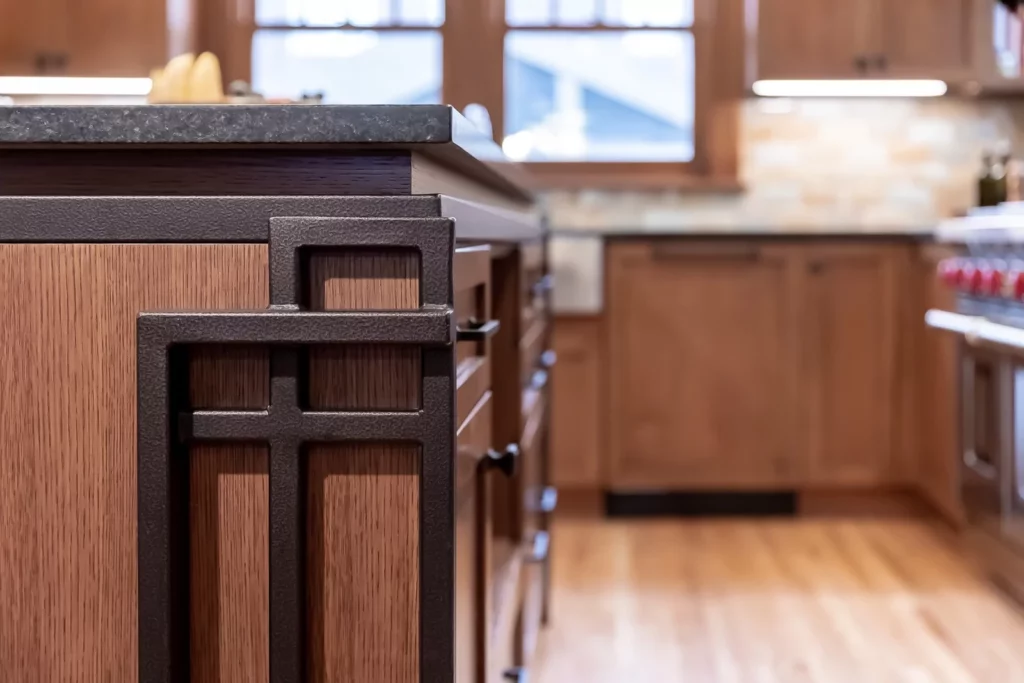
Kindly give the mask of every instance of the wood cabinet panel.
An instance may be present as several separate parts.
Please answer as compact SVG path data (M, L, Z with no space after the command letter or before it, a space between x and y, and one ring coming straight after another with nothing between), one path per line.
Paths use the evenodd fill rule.
M880 14L878 28L880 35L880 53L884 56L883 71L886 76L956 77L968 75L972 64L972 32L973 0L900 0L896 2L879 0Z
M846 3L827 0L760 0L757 4L757 79L820 78L897 78L910 77L952 79L975 75L975 26L978 17L973 0L852 0Z
M308 530L310 677L318 683L364 680L398 683L419 678L419 588L420 447L403 444L358 444L318 445L310 450L308 465L309 487ZM422 390L421 352L418 347L348 346L314 348L310 353L310 404L313 409L372 409L413 410L420 407ZM383 310L412 309L420 307L419 260L415 252L352 250L315 254L310 258L311 306L314 310Z
M684 242L612 246L609 251L609 344L611 420L609 462L609 479L617 488L770 488L795 484L800 474L794 437L793 394L798 365L794 302L790 294L793 274L784 251L768 246L736 243L708 244Z
M597 318L560 317L553 322L553 345L558 361L552 373L551 390L551 461L552 483L558 488L598 489L601 485L601 464L603 437L606 424L603 418L603 385L604 369L601 352L601 321Z
M11 0L0 0L0 75L59 75L63 76L146 77L152 69L162 67L173 55L195 50L197 34L197 0L34 0L22 3Z
M845 245L811 250L806 254L806 341L804 393L808 443L808 484L833 486L886 484L894 478L892 439L896 389L895 371L897 310L896 269L893 251L883 247Z
M864 74L858 68L858 61L874 51L875 0L852 0L841 2L830 0L761 0L758 4L757 54L759 79L814 78L832 78L855 77Z
M951 522L960 523L964 517L960 491L960 450L959 355L958 340L952 335L921 325L918 354L915 359L917 368L917 403L919 410L914 427L919 435L916 480L926 498ZM955 292L936 278L936 266L941 259L954 255L954 251L944 247L935 246L925 248L921 259L917 260L915 276L923 287L923 304L920 313L928 309L955 310Z
M4 351L0 356L0 431L5 437L0 477L5 493L0 499L0 591L6 606L0 616L0 667L6 679L25 683L117 681L137 681L136 414L135 317L143 310L183 310L263 309L268 303L266 245L0 244L0 313L4 321ZM246 501L233 517L258 504L258 489L235 489Z
M0 71L0 75L37 75L43 65L40 60L49 54L58 54L63 48L64 38L53 22L55 17L59 17L63 12L63 0L42 0L27 2L20 0L0 0Z

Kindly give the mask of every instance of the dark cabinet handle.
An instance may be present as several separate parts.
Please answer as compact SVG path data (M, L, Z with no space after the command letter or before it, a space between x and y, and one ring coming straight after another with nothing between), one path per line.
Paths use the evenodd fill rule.
M477 342L486 340L498 332L500 328L500 321L496 320L491 320L482 323L475 321L470 321L470 328L457 329L457 342Z
M875 65L878 70L882 71L886 71L888 68L888 63L887 56L883 54L879 54L875 56Z
M514 476L517 470L520 452L519 445L514 443L506 446L505 450L502 452L491 449L486 453L488 469L497 469L510 478Z
M554 512L557 506L558 498L558 493L557 488L549 486L544 488L540 496L539 509L541 512L549 514Z
M534 535L531 549L526 561L532 563L542 563L547 560L550 546L550 537L547 531L537 531Z
M549 370L555 366L557 362L557 355L555 351L549 349L543 352L540 357L540 366Z
M547 385L549 378L549 373L544 370L537 370L532 376L530 386L533 390L540 391Z
M504 671L502 675L504 680L516 683L528 683L528 679L529 679L527 671L525 667L514 667Z
M813 275L820 275L824 270L824 264L819 261L814 261L809 264L808 267L809 272Z
M47 56L41 53L36 55L34 60L35 68L37 73L45 73L47 68L48 60Z
M854 63L858 72L862 74L866 73L868 69L869 65L869 61L867 57L862 55L855 58Z

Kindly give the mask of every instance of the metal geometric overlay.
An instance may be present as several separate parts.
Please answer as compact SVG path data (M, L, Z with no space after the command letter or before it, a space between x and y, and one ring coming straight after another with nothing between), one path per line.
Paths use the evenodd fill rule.
M303 450L308 443L367 441L411 442L421 444L420 575L420 683L451 683L454 679L454 535L455 368L453 296L454 222L443 218L270 218L271 306L266 312L144 313L138 317L138 449L139 683L185 683L190 677L189 602L188 442L202 441L260 442L269 445L270 683L305 683L306 676L305 488ZM401 344L422 346L422 409L404 412L327 412L302 409L301 347L316 343ZM421 308L413 311L311 312L305 300L302 252L308 248L416 248L422 257ZM189 410L187 403L187 346L196 344L266 344L271 350L270 406L262 411Z

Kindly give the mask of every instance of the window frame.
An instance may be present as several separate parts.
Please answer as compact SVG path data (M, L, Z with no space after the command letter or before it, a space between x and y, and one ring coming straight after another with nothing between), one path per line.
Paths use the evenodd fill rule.
M694 0L694 18L691 27L555 26L509 26L506 21L506 0L445 0L445 16L441 26L256 26L255 0L214 0L221 8L206 15L207 37L221 40L208 40L206 47L221 55L227 77L251 80L251 49L256 30L308 30L439 31L442 41L442 101L461 110L473 102L485 106L491 116L495 139L500 142L504 134L505 98L504 86L505 38L508 31L611 32L677 30L693 33L695 49L695 78L694 159L689 162L523 162L539 188L554 189L607 188L627 189L672 188L683 190L727 192L739 191L738 174L739 110L744 91L747 32L744 0Z

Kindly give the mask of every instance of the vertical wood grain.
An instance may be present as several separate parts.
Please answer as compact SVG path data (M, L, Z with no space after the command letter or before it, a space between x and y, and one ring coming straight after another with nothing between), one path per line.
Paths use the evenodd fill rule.
M265 409L270 404L269 377L269 349L265 347L238 345L205 345L195 347L189 350L190 390L190 406L194 409Z
M419 680L419 448L412 445L368 444L317 446L309 450L308 520L310 625L310 679L316 683L347 683L351 681L373 681L377 683L406 683Z
M223 444L200 444L192 447L189 454L190 486L191 669L192 683L244 683L269 681L269 464L266 446ZM198 346L190 349L190 406L196 409L259 409L269 406L269 349L259 346Z
M191 683L267 683L269 675L269 482L267 449L263 446L203 445L190 448L190 479Z
M266 245L0 244L0 315L4 321L0 357L0 429L3 439L0 465L0 600L0 670L4 679L21 683L94 683L98 681L137 681L136 413L136 316L143 310L179 310L258 309L268 305Z
M562 317L554 322L554 349L557 354L558 362L552 374L551 389L551 464L553 484L561 489L570 488L598 490L601 486L601 453L604 443L598 426L603 424L604 398L602 387L602 345L601 322L600 318Z
M344 683L367 680L383 683L405 683L419 679L419 496L420 448L396 444L336 444L311 447L308 459L308 581L310 653L310 678L317 683ZM421 405L421 350L414 347L371 347L347 346L310 350L310 402L312 409L416 409ZM412 309L420 307L419 258L414 252L359 251L315 253L310 260L310 305L317 310L360 309Z
M310 404L320 409L416 409L420 407L420 351L418 347L348 345L314 348L310 354ZM315 254L310 258L311 291L310 306L313 310L374 309L414 309L420 306L419 284L420 262L417 253L410 251L364 251L356 251Z

